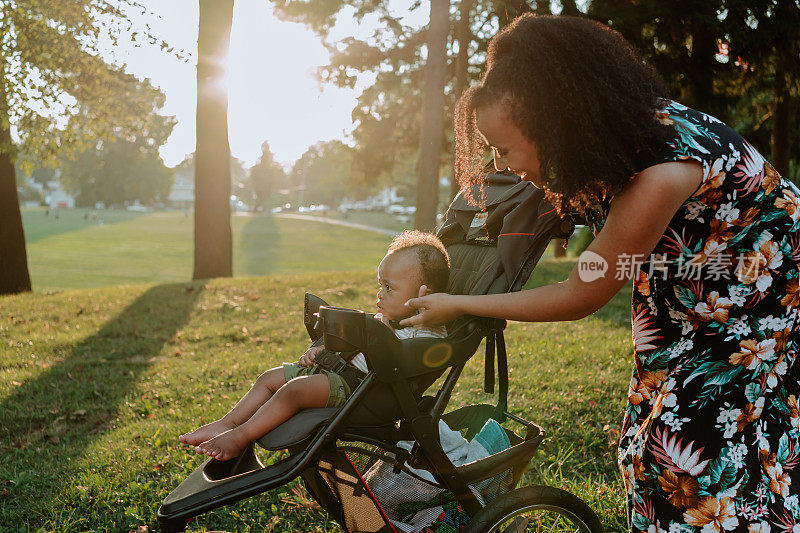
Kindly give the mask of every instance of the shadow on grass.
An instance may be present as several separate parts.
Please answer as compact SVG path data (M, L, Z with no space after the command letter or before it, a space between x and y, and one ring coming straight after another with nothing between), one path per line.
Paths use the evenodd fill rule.
M275 256L280 244L281 237L274 218L269 214L251 215L242 229L238 240L239 254L243 261L243 271L237 274L246 276L265 275L272 274L275 267Z
M144 213L132 212L121 210L105 210L95 211L88 209L58 209L58 218L56 218L56 210L51 210L47 216L44 209L25 209L22 213L26 244L32 244L38 241L58 235L87 229L98 226L102 223L104 225L126 222L139 218Z
M204 288L203 284L165 284L150 288L95 333L78 344L54 348L55 356L64 355L35 378L18 386L0 405L3 422L0 426L0 451L6 460L5 475L12 479L22 471L30 474L10 486L11 502L35 499L44 502L57 497L63 475L70 470L71 460L80 458L93 441L113 427L116 418L140 379L174 334L187 324L196 303ZM0 510L0 523L14 514L13 505L1 505Z

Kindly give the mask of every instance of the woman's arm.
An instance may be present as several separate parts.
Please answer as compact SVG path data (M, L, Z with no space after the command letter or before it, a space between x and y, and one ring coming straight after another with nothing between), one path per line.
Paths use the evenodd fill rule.
M403 321L401 325L433 325L443 323L463 314L531 322L573 320L585 317L605 305L627 281L631 268L626 269L626 276L617 280L617 266L619 261L636 257L641 261L652 252L677 210L701 186L702 170L698 162L670 162L651 167L642 172L611 203L609 214L602 230L587 249L606 261L607 269L603 277L590 281L584 281L579 274L580 259L566 281L515 293L473 296L438 293L409 300L408 305L419 310L419 314Z

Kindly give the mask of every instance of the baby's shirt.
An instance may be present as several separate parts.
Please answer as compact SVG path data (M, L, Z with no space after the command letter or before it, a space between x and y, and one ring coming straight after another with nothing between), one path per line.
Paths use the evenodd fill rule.
M444 338L448 335L445 326L428 327L424 326L410 326L394 330L396 336L402 340L416 338ZM350 361L351 364L363 372L367 373L368 369L365 357L362 353L357 353ZM373 316L380 321L382 317L381 313L377 313Z

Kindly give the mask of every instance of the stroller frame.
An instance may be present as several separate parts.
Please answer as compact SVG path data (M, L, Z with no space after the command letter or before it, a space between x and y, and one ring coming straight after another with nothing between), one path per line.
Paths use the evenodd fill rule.
M313 496L346 531L397 531L348 455L348 446L338 442L356 442L379 447L388 453L370 453L394 468L394 472L408 471L407 465L429 471L437 485L454 496L465 513L471 517L493 514L473 485L504 474L507 491L515 487L545 434L541 427L507 411L508 370L503 332L506 321L476 317L461 317L452 324L446 339L426 338L400 340L382 322L360 311L328 306L322 299L306 293L304 321L312 341L321 342L331 351L359 350L367 359L370 371L341 408L308 409L299 413L256 442L267 450L288 450L290 455L264 467L256 456L253 443L238 457L228 461L208 459L167 496L156 514L162 532L183 531L194 516L282 486L301 475ZM465 430L470 439L490 417L500 422L510 419L525 427L524 439L506 429L512 446L483 459L457 466L450 461L439 439L438 420L444 420L452 429ZM330 500L317 470L332 453L343 453L353 470L354 491L368 494L375 506L367 518L354 521L345 515L339 500ZM494 361L496 357L499 382L498 405L484 404L469 405L444 413L461 372L486 338L485 391L494 392ZM603 527L587 505L568 493L563 493L574 500L575 511L565 513L579 517L582 531L601 532ZM570 235L574 225L556 220L549 227L550 238ZM369 406L388 403L395 409L391 416L371 411ZM436 395L419 395L448 371ZM395 445L403 439L415 442L410 452ZM544 248L540 244L528 253L537 262ZM508 498L500 497L495 502L505 504Z

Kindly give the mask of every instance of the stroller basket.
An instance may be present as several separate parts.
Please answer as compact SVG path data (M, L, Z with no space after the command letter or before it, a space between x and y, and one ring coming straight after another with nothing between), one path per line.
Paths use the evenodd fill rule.
M413 531L415 525L433 523L445 508L456 507L459 501L444 485L436 481L435 470L419 452L415 453L413 447L390 446L355 434L344 432L336 446L326 451L317 464L302 474L307 488L326 511L349 531L392 531L391 526L398 531ZM474 496L485 504L516 486L527 465L544 436L539 426L530 423L523 438L504 428L512 446L506 449L478 460L456 467L457 472L467 483ZM495 405L479 404L466 406L443 416L442 420L453 430L461 430L468 439L489 419L496 409Z
M257 459L252 444L241 457L225 462L208 459L166 497L157 515L162 531L181 531L193 516L281 486L301 476L312 497L348 532L417 532L438 521L482 524L496 501L506 505L525 469L545 434L540 427L507 411L508 370L503 332L506 321L466 316L447 324L447 338L398 339L390 329L371 315L358 311L332 307L315 295L306 294L304 322L311 339L337 354L356 349L365 356L370 371L341 408L305 409L256 442L265 450L289 450L287 455L266 467ZM448 292L455 294L487 294L521 290L552 237L568 237L575 225L558 217L543 200L543 193L511 174L488 175L486 182L466 196L463 192L452 203L438 233L450 253L451 271ZM446 413L451 396L464 367L485 339L486 353L485 392L494 392L496 370L499 387L497 405L467 405ZM509 419L522 425L521 435L497 424ZM439 380L438 391L431 395L423 394ZM578 531L602 531L598 525ZM588 506L582 515L594 516Z

